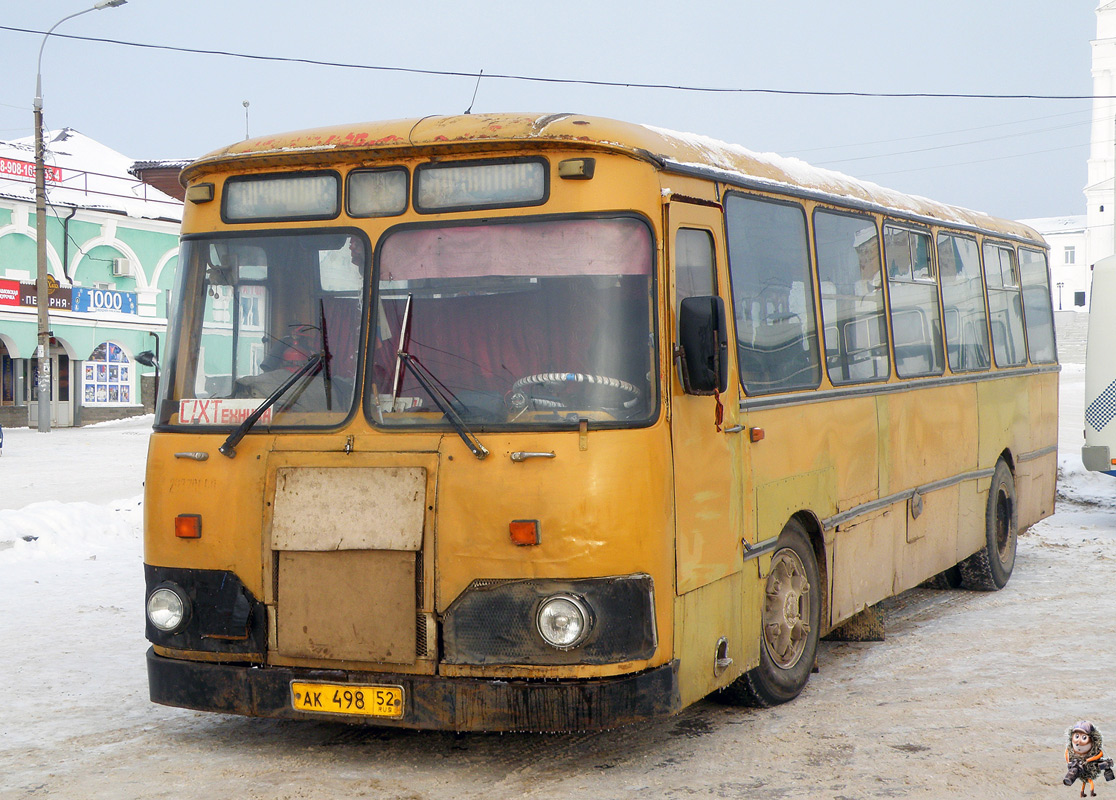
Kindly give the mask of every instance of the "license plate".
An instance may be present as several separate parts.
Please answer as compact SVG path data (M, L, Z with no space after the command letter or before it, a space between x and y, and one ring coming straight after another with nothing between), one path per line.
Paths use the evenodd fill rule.
M399 686L367 685L291 682L291 702L294 709L299 711L401 719L404 714L404 688Z

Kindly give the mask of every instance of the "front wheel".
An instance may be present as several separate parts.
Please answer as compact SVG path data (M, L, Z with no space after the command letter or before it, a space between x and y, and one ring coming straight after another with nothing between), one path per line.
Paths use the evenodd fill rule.
M1007 583L1013 570L1016 554L1018 521L1014 480L1010 469L1001 458L996 465L989 492L986 509L986 542L983 548L960 564L963 585L970 589L993 591L1003 588Z
M820 627L823 590L817 560L805 528L796 520L790 520L781 532L768 574L763 601L760 664L722 690L721 698L731 703L764 707L774 706L794 699L805 687L815 662Z

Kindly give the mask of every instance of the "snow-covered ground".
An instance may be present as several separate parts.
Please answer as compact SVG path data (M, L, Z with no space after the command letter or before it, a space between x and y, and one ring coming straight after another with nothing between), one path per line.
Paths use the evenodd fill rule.
M246 719L166 708L148 703L144 660L141 513L143 466L151 418L50 432L7 429L0 471L0 798L475 798L780 797L1070 797L1061 783L1064 728L1085 715L1116 738L1116 603L1111 569L1116 558L1116 480L1084 472L1080 462L1084 370L1069 362L1061 375L1060 503L1056 514L1021 537L1015 575L998 594L916 589L893 602L887 617L887 642L869 644L823 643L818 672L796 702L763 712L726 707L705 701L675 717L611 732L557 736L465 736Z

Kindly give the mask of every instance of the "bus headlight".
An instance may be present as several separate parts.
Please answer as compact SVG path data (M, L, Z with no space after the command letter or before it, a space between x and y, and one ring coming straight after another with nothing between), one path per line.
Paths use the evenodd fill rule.
M173 584L168 583L157 587L148 598L146 606L147 618L154 627L163 632L172 633L182 628L188 619L190 606L181 588Z
M593 621L590 609L584 601L571 594L556 594L545 599L539 604L536 616L536 627L541 637L547 644L560 650L568 650L578 646L586 639L591 630Z

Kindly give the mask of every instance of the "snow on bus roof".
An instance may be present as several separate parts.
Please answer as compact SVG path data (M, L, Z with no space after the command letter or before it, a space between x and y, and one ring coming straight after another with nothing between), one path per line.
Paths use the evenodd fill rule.
M672 167L723 175L726 182L742 183L795 193L808 193L820 199L859 204L932 220L1002 233L1039 242L1042 238L1027 226L981 213L896 191L834 171L816 167L798 159L754 151L707 136L580 114L484 113L350 124L261 137L235 143L202 157L184 170L183 179L191 179L229 161L243 159L258 165L306 164L315 154L326 160L349 158L357 152L437 148L457 144L469 144L474 152L480 142L506 146L527 140L621 150L645 158L649 155Z
M704 135L681 132L645 125L650 130L670 143L675 154L668 158L679 166L724 172L727 177L743 177L778 189L794 191L808 190L837 199L852 198L868 204L907 212L940 220L947 223L1003 230L1037 239L1029 230L1015 222L996 218L986 213L958 207L916 195L910 195L835 171L815 166L796 158L770 153L761 153Z

